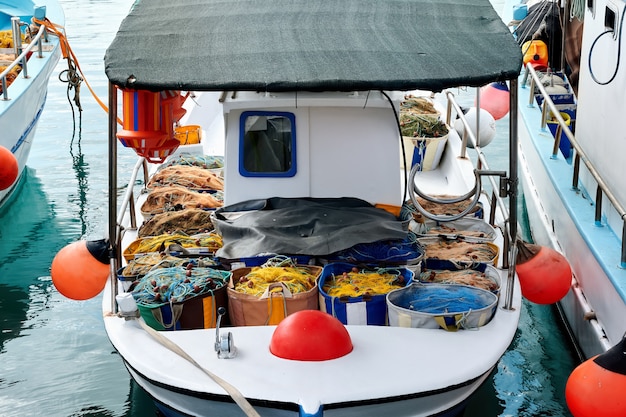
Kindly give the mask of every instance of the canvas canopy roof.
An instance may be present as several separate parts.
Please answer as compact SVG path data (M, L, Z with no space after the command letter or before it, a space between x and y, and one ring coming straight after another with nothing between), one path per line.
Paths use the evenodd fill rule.
M475 86L515 78L520 72L522 57L519 46L488 0L138 0L121 25L105 56L105 73L112 83L121 87L158 91L166 89L185 90L313 91L400 90L422 89L436 91L455 86Z

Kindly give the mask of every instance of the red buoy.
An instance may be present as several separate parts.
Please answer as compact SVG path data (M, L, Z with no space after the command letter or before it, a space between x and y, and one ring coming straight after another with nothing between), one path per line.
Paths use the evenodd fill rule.
M588 360L579 365L570 375L566 384L565 393L567 405L574 417L621 417L626 416L626 367L626 339L622 339L619 343L604 353Z
M53 259L51 267L51 275L54 286L65 297L76 300L85 300L95 297L104 289L109 272L108 242L104 240L96 241L80 241L69 244L60 250Z
M571 267L565 257L558 252L548 247L525 243L518 239L518 249L516 270L520 283L522 294L526 299L537 304L552 304L562 299L567 293L571 287L572 275Z
M489 112L496 121L502 118L509 112L510 106L510 93L507 84L504 82L494 82L483 87L479 90L480 104L480 108Z
M8 149L4 147L0 146L0 190L4 190L12 186L17 179L18 175L18 163L16 158L12 152Z
M331 315L318 310L301 310L290 315L281 321L273 333L270 344L270 350L272 354L285 359L307 361L321 361L339 358L351 352L353 348L350 336L345 327L339 320Z

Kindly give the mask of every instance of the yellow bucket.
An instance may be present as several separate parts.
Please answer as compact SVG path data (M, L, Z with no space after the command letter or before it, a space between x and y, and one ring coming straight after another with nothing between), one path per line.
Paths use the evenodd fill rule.
M175 132L174 137L182 144L180 145L196 144L200 143L201 136L200 132L201 132L200 126L196 125L190 125L186 126L182 126L175 128Z

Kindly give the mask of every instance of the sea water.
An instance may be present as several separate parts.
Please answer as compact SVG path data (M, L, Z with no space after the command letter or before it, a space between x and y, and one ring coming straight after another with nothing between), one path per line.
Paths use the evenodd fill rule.
M121 360L108 341L102 321L100 297L86 301L72 301L61 296L52 285L49 268L54 255L67 244L82 239L102 239L107 228L107 114L91 96L85 82L80 90L81 112L71 100L76 92L55 76L50 79L47 103L40 121L22 186L11 203L0 212L0 415L13 417L32 416L62 417L69 416L144 417L157 415L156 409L147 395L130 378ZM525 416L570 416L564 401L564 389L569 373L578 363L552 307L524 303L521 320L515 339L490 377L470 402L463 417ZM103 102L107 102L107 85L103 62L104 53L121 21L132 5L133 0L61 0L66 16L66 29L69 41L88 83ZM492 169L507 169L506 119L497 122L502 132L485 150ZM134 153L121 151L120 167L130 167L135 161ZM55 72L64 80L67 63L62 59ZM447 358L438 357L436 352L416 352L421 355L428 354L443 364ZM472 99L470 95L465 101L471 105Z

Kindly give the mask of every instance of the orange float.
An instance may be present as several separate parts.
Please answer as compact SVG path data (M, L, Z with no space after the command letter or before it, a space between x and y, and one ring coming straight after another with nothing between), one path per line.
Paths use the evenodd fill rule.
M18 163L16 158L10 150L4 147L0 146L0 190L6 189L12 186L17 179L19 170L18 167Z
M76 300L85 300L95 297L104 289L110 271L108 251L108 243L105 239L96 241L77 241L66 246L57 253L52 262L51 269L51 275L54 286L65 297Z
M574 417L621 417L626 416L626 375L626 339L622 339L619 343L604 353L587 360L573 370L568 379L565 390L565 394L567 405Z
M522 294L527 300L539 304L552 304L562 299L567 293L571 287L572 275L571 267L565 257L558 252L550 248L518 241L518 249L516 270L520 283Z
M533 67L538 70L548 68L548 50L547 46L544 41L538 40L531 40L524 43L521 48L522 50L524 67L529 63L531 63Z

